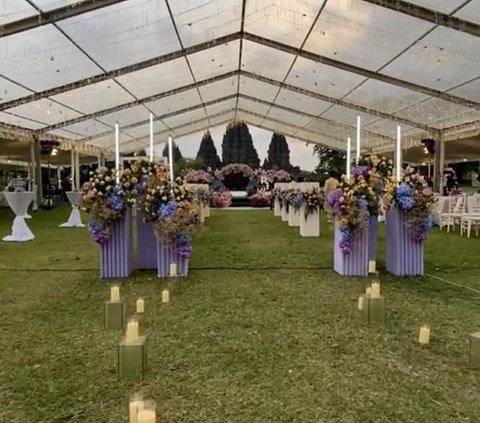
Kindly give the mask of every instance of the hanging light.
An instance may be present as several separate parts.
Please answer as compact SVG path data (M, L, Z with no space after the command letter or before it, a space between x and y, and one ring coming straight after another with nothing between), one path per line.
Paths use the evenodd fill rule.
M57 148L53 148L51 152L52 157L53 156L55 156L59 153L58 152Z

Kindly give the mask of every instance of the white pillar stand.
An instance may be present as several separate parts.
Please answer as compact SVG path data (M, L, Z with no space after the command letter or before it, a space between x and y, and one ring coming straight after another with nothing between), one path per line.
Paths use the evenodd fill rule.
M60 227L85 227L85 225L81 222L81 218L78 206L81 200L82 196L82 192L78 191L70 191L66 193L68 199L72 206L72 210L67 222L60 225Z
M300 211L300 235L303 237L319 237L320 233L320 215L319 211L311 213L306 217L305 216L306 205L303 205Z
M208 204L204 204L204 214L205 218L210 217L210 205Z
M282 210L280 202L277 198L275 198L274 203L274 216L279 217L282 215Z
M284 222L288 222L289 218L289 214L287 208L287 202L285 201L283 201L283 206L281 212L281 220Z
M203 201L199 201L200 221L202 223L206 222L205 221L205 207Z
M32 240L35 238L25 221L25 216L26 218L28 208L35 196L35 192L4 192L4 195L10 207L16 216L13 222L12 229L12 234L3 238L3 241L23 242Z
M295 208L291 205L289 206L288 219L288 225L291 227L299 227L300 225L300 210L295 210Z

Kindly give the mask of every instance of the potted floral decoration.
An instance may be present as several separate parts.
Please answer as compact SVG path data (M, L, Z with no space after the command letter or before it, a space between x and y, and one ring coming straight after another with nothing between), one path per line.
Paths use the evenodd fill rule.
M324 196L322 192L318 189L312 189L314 190L303 192L301 193L302 197L302 204L305 204L305 219L310 215L320 211L323 206L324 202Z
M95 171L90 171L90 179L82 185L83 195L82 207L90 215L90 220L87 226L91 237L94 241L100 244L105 244L111 237L110 229L111 224L125 215L127 208L133 204L136 193L133 182L116 184L116 174L114 170L105 168L99 168Z
M435 202L434 193L428 185L423 176L415 172L414 168L408 168L404 173L400 181L398 182L392 179L389 180L385 188L384 202L385 206L395 208L404 213L409 231L413 239L418 242L422 242L426 240L428 231L432 228L431 210Z
M192 170L187 173L184 178L184 179L186 183L205 184L210 184L212 183L214 178L211 174L204 170L200 169L201 170Z
M371 213L378 213L379 201L374 191L369 185L363 176L359 176L357 180L344 178L342 180L337 188L329 194L328 201L332 209L338 223L341 234L340 249L344 255L349 255L352 251L353 243L356 237L359 236L368 224L369 217Z

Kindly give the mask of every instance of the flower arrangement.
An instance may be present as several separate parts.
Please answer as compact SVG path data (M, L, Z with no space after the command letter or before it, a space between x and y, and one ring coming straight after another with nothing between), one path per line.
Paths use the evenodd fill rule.
M211 201L212 195L211 191L202 189L199 189L195 191L194 196L196 200L204 204L205 204L209 205Z
M411 168L407 168L401 179L398 183L392 179L389 180L386 186L384 198L384 203L386 207L393 207L405 213L407 225L409 228L412 238L418 242L422 242L426 240L428 231L432 228L431 210L435 202L434 194L423 177Z
M352 250L353 242L356 236L364 230L368 223L369 214L373 210L378 210L378 197L368 183L365 178L361 177L357 180L344 178L336 189L329 194L328 199L328 204L332 207L334 215L336 216L342 236L340 243L340 249L344 255L349 255Z
M82 185L83 195L82 207L90 216L90 220L87 226L89 232L93 240L101 245L110 239L110 224L116 220L123 217L127 209L133 202L135 192L133 184L124 184L122 181L120 185L116 185L116 174L114 170L105 168L99 168L95 171L90 171L89 180Z
M218 208L225 208L229 207L232 203L232 195L230 191L226 190L218 192L214 192L211 199L211 207Z
M208 184L212 183L214 178L211 174L204 170L191 170L185 175L184 180L187 183L191 183Z
M305 204L305 217L306 219L309 215L319 211L323 207L324 201L324 196L322 192L318 189L313 189L313 190L302 192L302 203Z
M250 179L254 177L254 172L248 165L244 164L240 164L236 163L227 165L218 171L217 170L216 176L224 183L227 188L234 190L244 190L249 183Z
M143 205L143 211L145 216L145 220L153 223L155 234L159 241L171 245L175 252L185 258L189 258L192 252L191 242L192 236L199 227L200 223L200 219L198 205L193 200L192 194L186 190L180 185L170 182L160 173L151 176L148 180Z
M288 205L293 207L295 211L298 211L301 207L303 203L303 197L302 192L298 189L289 188L285 193L285 198Z
M378 174L381 178L388 178L392 176L393 172L393 160L385 157L380 158L375 155L369 155L365 156L361 156L358 162L357 166L361 167L365 166L371 171Z
M261 172L260 177L266 177L268 181L272 183L277 182L290 182L292 178L290 174L284 170L275 170L271 169L266 171Z
M264 192L258 192L250 196L250 202L251 206L256 208L269 207L270 203L270 196L268 193Z

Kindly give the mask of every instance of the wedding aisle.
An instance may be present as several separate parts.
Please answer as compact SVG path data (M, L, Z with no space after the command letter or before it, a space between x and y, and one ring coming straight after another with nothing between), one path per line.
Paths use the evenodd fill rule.
M54 224L69 214L69 208L37 213L31 223L36 239L27 244L0 243L0 298L3 315L0 325L0 387L4 400L0 415L0 422L127 422L128 394L139 387L156 401L159 422L237 422L254 423L279 422L406 422L411 421L446 422L476 421L480 407L476 400L480 381L468 368L467 337L480 320L478 301L471 293L430 278L406 279L380 276L383 290L388 299L388 318L386 328L379 331L365 326L356 310L357 295L364 289L365 279L341 277L332 272L333 232L323 220L321 238L299 238L298 229L288 227L268 211L232 211L212 212L205 229L196 235L190 274L167 306L160 305L162 282L148 272L136 273L122 283L122 290L132 298L140 295L145 298L149 333L148 370L141 386L117 380L115 361L118 336L103 330L103 302L109 285L98 280L98 253L85 228L68 232ZM474 278L461 276L479 268L474 242L434 230L426 245L426 270L477 287ZM432 343L425 349L417 344L418 326L427 320L432 324ZM1 210L0 231L8 231L12 215ZM452 254L434 254L441 247ZM383 225L380 229L380 245L383 241Z

